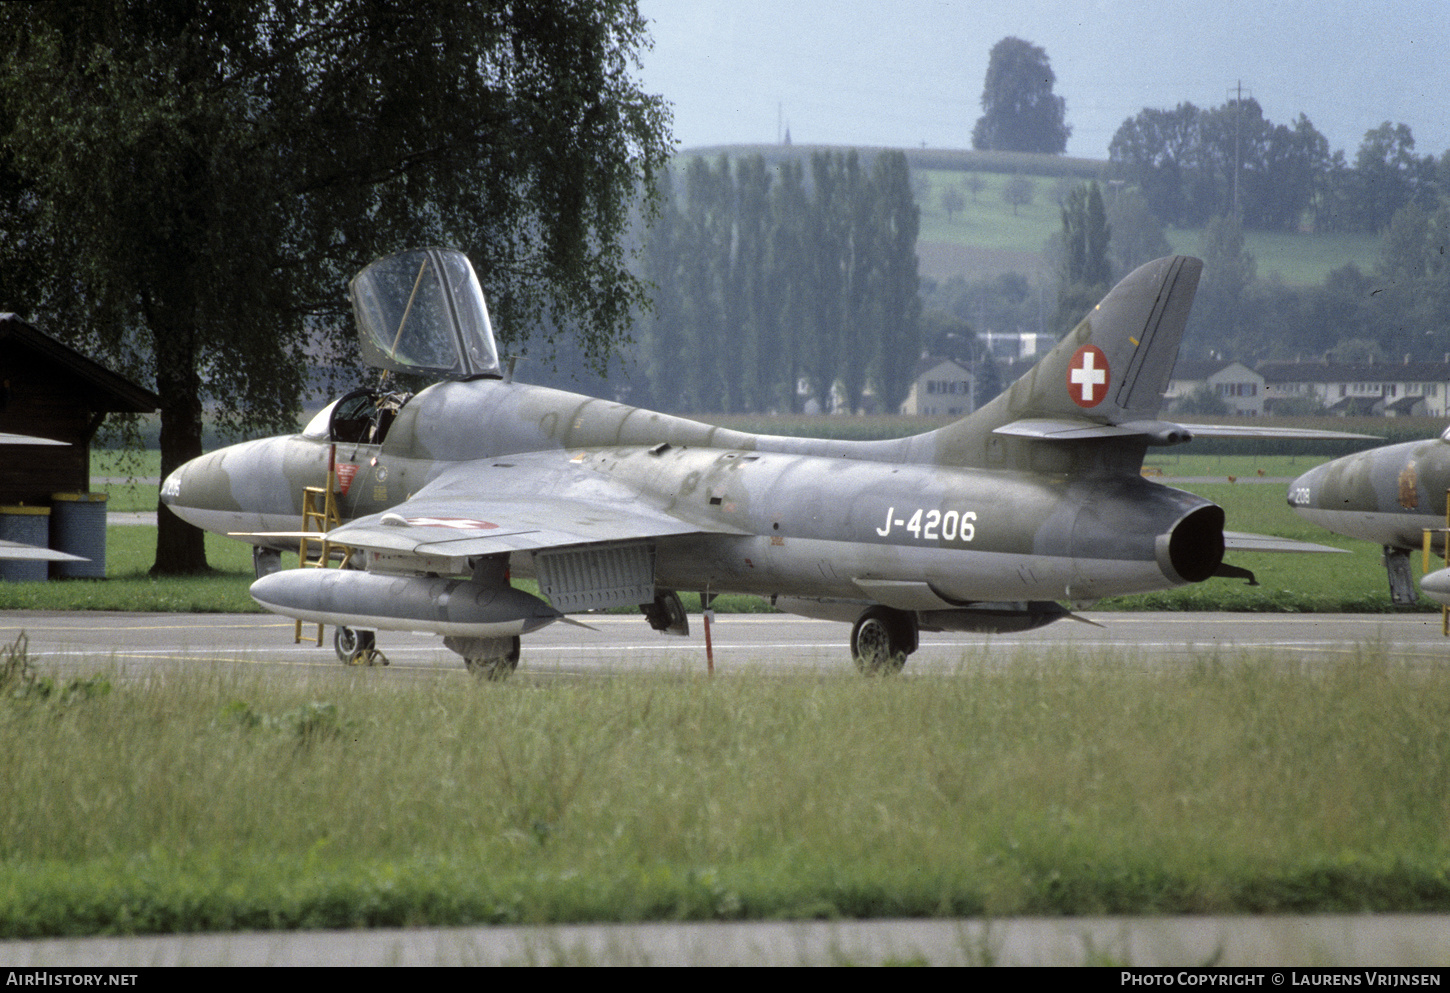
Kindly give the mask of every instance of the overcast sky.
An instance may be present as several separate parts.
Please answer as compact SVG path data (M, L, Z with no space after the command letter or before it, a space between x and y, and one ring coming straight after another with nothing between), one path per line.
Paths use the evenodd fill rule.
M1159 0L1074 0L1070 3L999 0L640 0L655 46L643 56L642 83L674 104L674 133L680 147L776 141L784 125L795 143L967 148L980 103L990 47L1005 36L1017 36L1045 49L1056 77L1055 93L1066 99L1069 155L1104 159L1116 128L1145 107L1170 108L1185 100L1201 107L1221 106L1240 82L1274 123L1291 124L1301 111L1351 162L1365 131L1386 120L1410 124L1419 154L1441 154L1450 142L1450 0L1382 0L1376 4L1298 0Z

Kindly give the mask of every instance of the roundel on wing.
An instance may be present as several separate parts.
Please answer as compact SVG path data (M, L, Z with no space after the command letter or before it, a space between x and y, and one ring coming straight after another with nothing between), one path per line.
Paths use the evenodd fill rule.
M1108 360L1104 352L1094 345L1086 344L1079 348L1068 365L1067 386L1069 395L1076 404L1085 408L1095 407L1106 398L1111 377Z

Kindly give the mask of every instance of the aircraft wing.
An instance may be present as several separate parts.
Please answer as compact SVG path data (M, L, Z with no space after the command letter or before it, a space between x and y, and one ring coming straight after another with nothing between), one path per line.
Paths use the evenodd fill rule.
M465 557L698 533L711 529L684 521L641 500L635 491L582 467L563 462L555 452L545 455L483 460L449 468L409 499L384 512L357 519L330 532L329 539L352 547L387 553L426 556Z
M90 559L68 553L12 541L0 540L0 560L57 561L67 561L84 562Z
M23 445L46 446L70 446L67 442L50 439L4 432L0 432L0 445Z
M1302 553L1334 553L1347 554L1348 550L1298 540L1248 533L1224 531L1225 550L1249 552Z

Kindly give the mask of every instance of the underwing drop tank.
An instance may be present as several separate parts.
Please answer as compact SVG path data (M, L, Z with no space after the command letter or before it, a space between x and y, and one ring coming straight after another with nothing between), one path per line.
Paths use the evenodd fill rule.
M345 569L295 569L276 572L256 580L250 588L251 595L263 608L310 623L330 624L368 630L421 631L462 638L502 638L528 634L564 616L544 600L505 584L486 585L466 579L382 574Z

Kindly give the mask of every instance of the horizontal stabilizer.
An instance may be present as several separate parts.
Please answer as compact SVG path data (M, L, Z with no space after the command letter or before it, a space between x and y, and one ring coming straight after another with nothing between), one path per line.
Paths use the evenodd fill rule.
M1059 419L1031 418L1013 422L994 429L993 433L1055 441L1067 441L1111 438L1146 437L1150 444L1176 444L1191 440L1193 435L1185 426L1161 421L1135 421L1119 424L1105 424L1083 419Z
M1295 440L1384 440L1379 436L1326 430L1227 425L1195 424L1180 424L1179 427L1187 431L1194 437L1248 438Z
M1248 426L1175 423L1157 420L1139 420L1113 424L1101 423L1083 418L1025 418L995 428L992 433L1054 441L1068 441L1113 438L1144 437L1151 444L1179 444L1201 437L1295 440L1381 440L1377 436L1326 430Z
M1224 543L1226 551L1283 553L1328 553L1347 554L1348 550L1313 543L1278 537L1238 532L1224 531Z

